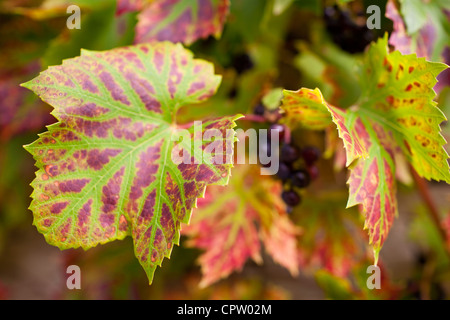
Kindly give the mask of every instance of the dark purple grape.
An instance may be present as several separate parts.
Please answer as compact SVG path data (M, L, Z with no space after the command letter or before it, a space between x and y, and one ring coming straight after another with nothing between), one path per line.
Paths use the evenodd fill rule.
M299 158L299 149L294 146L288 144L284 144L281 148L280 153L280 159L282 162L291 163L295 161Z
M237 73L240 74L248 70L253 68L254 65L252 60L248 54L244 53L243 53L235 56L234 56L232 64Z
M303 147L301 154L302 157L307 165L310 166L316 162L320 157L320 150L316 147L312 146L308 146L304 148Z
M293 207L297 206L301 201L301 197L300 196L296 191L292 190L286 190L282 192L281 196L282 200L286 203L286 205Z
M283 181L288 179L291 175L291 169L289 165L285 163L281 162L279 165L279 170L278 168L277 176Z
M332 6L334 7L329 6L324 9L324 18L330 20L334 21L337 13L336 8L336 7Z
M299 188L304 188L308 186L310 182L310 176L308 172L304 170L301 170L294 172L291 178L292 185L293 185Z
M260 103L256 105L253 111L254 114L257 115L263 116L265 112L265 108L263 104L261 103Z
M273 135L274 134L278 134L279 138L279 142L280 141L284 138L285 132L285 128L283 125L279 124L272 124L269 128L269 136Z

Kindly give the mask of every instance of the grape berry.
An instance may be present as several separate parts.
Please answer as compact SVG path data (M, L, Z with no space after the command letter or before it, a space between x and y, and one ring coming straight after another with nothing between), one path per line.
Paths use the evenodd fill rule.
M324 11L323 16L326 26L327 31L334 43L338 45L341 49L350 53L356 53L363 52L366 46L376 38L372 30L368 29L365 23L365 19L360 19L360 23L352 17L350 11L344 10L335 5L331 7L326 7ZM358 15L362 17L363 13Z
M320 158L320 150L314 146L307 146L300 148L293 143L293 141L288 142L284 139L286 135L286 129L283 124L276 123L272 123L269 128L268 137L274 134L278 135L281 146L279 152L280 163L276 178L283 182L283 190L280 196L287 206L287 213L292 212L293 208L301 203L302 198L298 191L309 186L311 182L317 178L319 173L316 163ZM258 146L268 154L272 152L270 141L268 138L266 144ZM254 114L264 115L265 112L263 104L258 104L254 109ZM267 168L271 164L267 164L262 166Z
M301 199L298 193L293 190L286 190L282 192L281 196L283 200L288 206L292 207L296 206L300 203Z
M256 115L263 116L265 112L264 104L260 103L258 104L254 107L253 112Z

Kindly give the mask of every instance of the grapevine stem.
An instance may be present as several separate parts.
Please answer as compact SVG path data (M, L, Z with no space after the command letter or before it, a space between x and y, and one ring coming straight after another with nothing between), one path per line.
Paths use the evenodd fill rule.
M255 122L262 123L267 122L267 119L263 116L252 114L247 114L243 117L245 118L240 119L240 121L245 120Z
M447 244L447 231L443 228L439 214L439 211L431 196L426 180L420 177L415 170L411 166L410 170L419 192L427 208L431 218L440 235L446 249L448 255L450 256L449 246Z

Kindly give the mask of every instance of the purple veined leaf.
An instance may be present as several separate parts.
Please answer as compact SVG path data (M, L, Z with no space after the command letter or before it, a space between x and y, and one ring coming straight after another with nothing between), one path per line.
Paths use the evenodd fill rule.
M49 243L63 249L81 247L85 249L130 235L133 239L135 254L151 281L155 270L165 257L169 257L174 243L178 245L180 222L188 223L192 209L196 206L196 199L203 196L206 186L210 184L226 185L230 171L232 155L224 152L233 149L235 116L202 122L197 132L195 126L185 127L194 143L198 141L200 149L183 147L192 162L176 164L172 159L175 141L170 140L179 127L174 121L178 108L206 100L217 91L221 78L214 74L213 66L209 62L193 59L192 54L180 45L167 42L156 42L100 52L83 50L81 56L66 60L60 66L53 66L23 85L36 93L41 99L54 107L52 114L60 121L50 126L34 143L24 147L35 157L38 170L32 185L34 189L30 208L34 215L34 223ZM214 129L222 133L222 148L211 153L225 158L222 164L209 164L201 161L202 151L210 143L201 139L205 129Z
M312 90L306 88L302 88L297 91L284 90L283 104L280 109L286 114L282 121L292 128L299 126L307 129L316 130L326 129L333 121L339 129L338 133L344 144L347 156L347 165L351 164L355 159L360 157L367 158L367 153L366 148L360 138L359 131L360 127L355 119L353 119L354 123L348 124L345 123L346 120L345 111L335 107L327 103L319 89ZM330 119L330 113L332 116Z
M386 17L393 21L393 31L389 39L389 44L393 46L398 50L404 54L409 54L413 52L411 52L412 40L410 36L408 36L405 24L402 18L393 1L389 0L386 6ZM424 48L417 48L419 51L416 52L418 56L422 56L422 57L427 55L426 51L420 51Z
M221 35L222 31L229 9L229 0L157 0L150 3L141 10L138 16L138 22L136 28L136 34L135 43L142 43L152 41L162 41L167 40L173 42L181 42L189 45L198 39L205 38L211 35L217 38Z

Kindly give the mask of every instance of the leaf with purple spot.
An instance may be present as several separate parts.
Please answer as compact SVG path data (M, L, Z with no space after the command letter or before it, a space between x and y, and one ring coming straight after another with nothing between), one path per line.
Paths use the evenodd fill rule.
M85 249L131 235L134 241L135 254L144 268L151 283L157 265L161 265L163 259L170 256L173 243L178 244L180 223L188 223L197 198L203 196L206 186L210 184L226 185L231 167L236 116L206 121L198 125L182 127L195 145L191 148L184 139L180 142L172 141L173 134L182 128L175 123L176 112L180 107L204 101L215 93L221 80L214 72L212 64L193 58L191 53L178 44L161 42L127 47L100 52L83 50L81 56L66 60L60 66L53 66L23 85L36 93L41 99L54 107L52 114L60 121L50 126L34 143L24 147L35 157L38 170L32 185L34 189L30 208L34 215L34 223L49 243L63 249L81 247ZM211 143L202 138L206 129L213 129L220 133L222 138L213 142L222 148L213 148L209 155L222 158L221 162L199 161ZM181 150L191 164L172 162L174 150Z
M167 40L173 42L181 42L189 45L199 39L206 38L211 35L217 38L221 35L222 31L229 9L229 0L160 0L148 3L148 5L144 5L138 16L138 22L136 28L136 37L135 42L140 43L152 41L162 41Z

